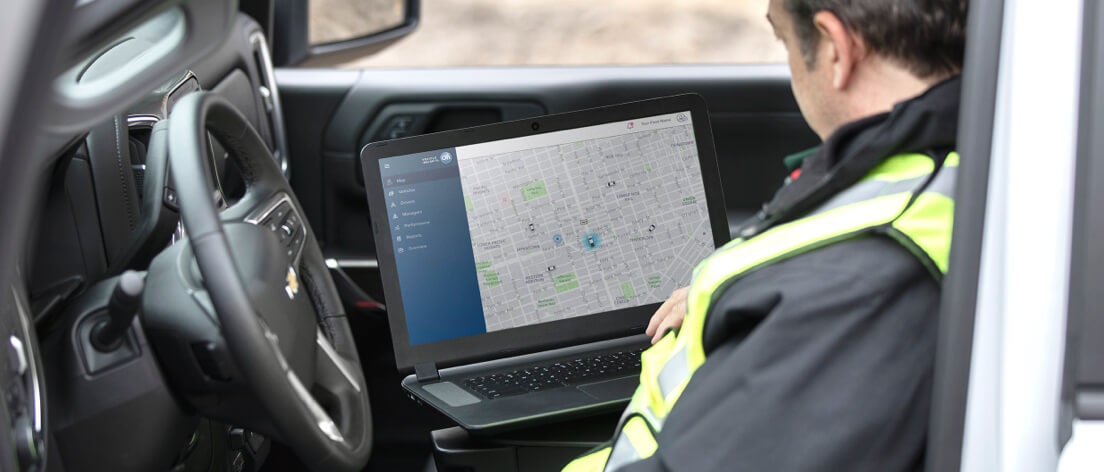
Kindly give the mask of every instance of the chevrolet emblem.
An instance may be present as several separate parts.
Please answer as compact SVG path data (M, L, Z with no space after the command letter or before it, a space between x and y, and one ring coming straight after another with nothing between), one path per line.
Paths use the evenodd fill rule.
M294 299L299 290L299 282L296 274L293 268L289 267L286 276L286 282L285 291L290 299Z

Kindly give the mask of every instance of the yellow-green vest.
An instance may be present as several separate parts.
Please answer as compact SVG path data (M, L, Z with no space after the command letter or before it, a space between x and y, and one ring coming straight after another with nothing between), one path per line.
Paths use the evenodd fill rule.
M886 159L858 182L821 205L805 217L770 229L750 239L736 239L719 249L695 268L687 299L687 311L681 331L669 333L643 354L640 383L622 417L612 441L565 466L564 472L615 471L627 464L650 457L658 448L656 437L662 429L664 421L697 368L705 362L703 335L706 317L713 299L732 282L755 269L781 261L827 245L871 234L887 235L900 243L921 261L938 281L947 270L953 214L952 193L959 156L951 152L940 166L932 157L921 154L903 154Z

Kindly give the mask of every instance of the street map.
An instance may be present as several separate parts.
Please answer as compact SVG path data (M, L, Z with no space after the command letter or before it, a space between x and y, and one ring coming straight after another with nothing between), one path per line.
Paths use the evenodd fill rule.
M691 124L458 160L487 331L494 331L662 301L676 288L688 285L693 267L714 250L693 128Z

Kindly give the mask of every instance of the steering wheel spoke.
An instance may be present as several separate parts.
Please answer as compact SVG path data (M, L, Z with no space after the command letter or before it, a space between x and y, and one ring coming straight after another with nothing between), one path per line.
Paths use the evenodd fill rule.
M358 393L362 391L363 377L357 373L341 355L337 353L327 337L319 330L316 337L317 346L315 372L317 384L329 392L338 393L351 392Z

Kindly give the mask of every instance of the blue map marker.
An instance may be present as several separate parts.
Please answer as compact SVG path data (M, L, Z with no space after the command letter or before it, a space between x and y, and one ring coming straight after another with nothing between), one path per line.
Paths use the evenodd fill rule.
M593 233L588 233L583 236L582 242L584 249L591 251L597 250L601 244L600 236L596 233L592 232Z

